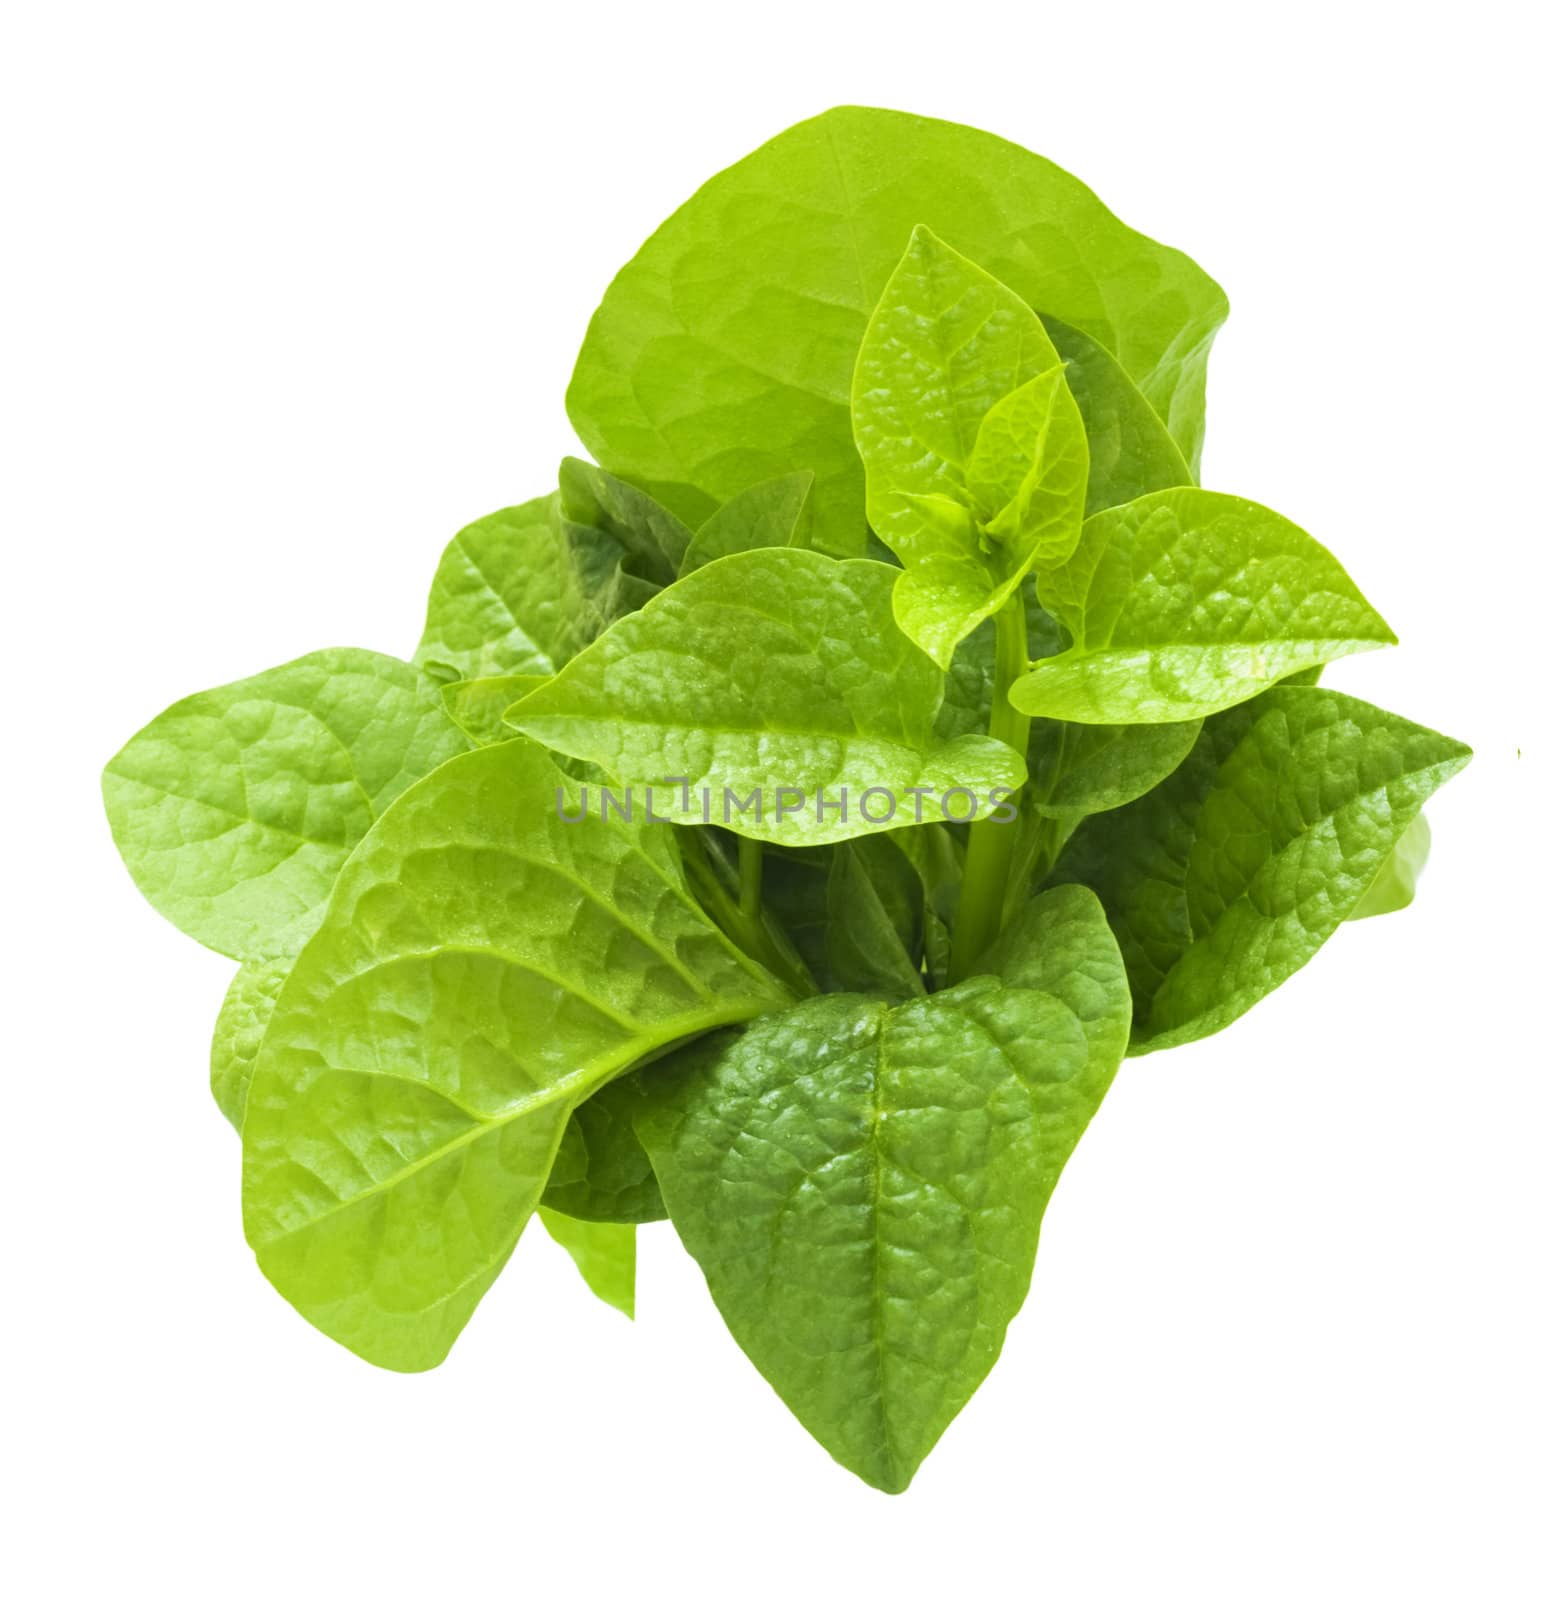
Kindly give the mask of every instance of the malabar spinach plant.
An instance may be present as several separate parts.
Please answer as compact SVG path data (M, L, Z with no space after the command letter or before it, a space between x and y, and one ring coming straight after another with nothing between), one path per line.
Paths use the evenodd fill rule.
M1059 168L984 132L852 107L798 125L702 187L617 275L588 330L567 403L594 462L567 460L554 492L464 527L442 555L412 659L330 649L176 703L109 762L103 788L116 841L142 893L173 923L238 964L212 1040L211 1089L242 1137L244 1230L264 1273L310 1322L370 1362L405 1371L440 1363L536 1212L604 1300L633 1309L635 1227L670 1219L740 1346L819 1442L871 1485L898 1492L986 1374L1028 1289L1044 1207L1123 1059L1198 1038L1232 1022L1306 962L1341 922L1407 905L1430 840L1421 807L1470 756L1464 745L1315 682L1329 662L1395 641L1388 625L1326 549L1274 509L1198 485L1206 354L1227 302L1190 260L1128 229Z

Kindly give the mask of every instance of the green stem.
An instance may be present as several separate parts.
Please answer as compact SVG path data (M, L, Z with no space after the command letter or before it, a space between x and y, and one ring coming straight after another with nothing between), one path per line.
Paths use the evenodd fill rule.
M954 983L967 976L1001 930L1018 824L987 818L971 825L952 946L950 981ZM996 616L995 673L989 732L1026 758L1031 719L1009 703L1009 686L1030 669L1023 598L1018 592Z
M760 905L760 866L765 848L761 843L739 836L740 897L737 901L718 876L695 829L683 830L681 840L687 874L705 909L731 941L748 956L769 970L800 998L819 992L812 978L785 935L782 939ZM753 900L754 910L745 908Z

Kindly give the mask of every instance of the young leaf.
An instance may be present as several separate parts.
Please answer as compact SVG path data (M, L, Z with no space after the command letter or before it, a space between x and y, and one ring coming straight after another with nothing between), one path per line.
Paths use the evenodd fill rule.
M283 986L252 1077L243 1133L245 1232L268 1279L316 1326L369 1361L401 1371L437 1365L505 1261L544 1188L572 1110L616 1074L692 1035L754 1017L785 1002L785 992L723 939L692 900L679 871L672 830L655 826L569 827L554 810L562 775L542 751L521 739L476 750L449 763L389 809L342 872L321 925Z
M1469 761L1467 746L1360 701L1322 688L1279 688L1207 721L1189 757L1173 776L1138 802L1082 824L1060 859L1052 881L1086 883L1100 896L1122 949L1136 1003L1135 1052L1162 1049L1208 1035L1226 1026L1305 964L1362 899L1429 795Z
M507 710L548 679L549 674L513 674L467 679L442 685L442 702L448 716L474 745L495 743L516 737L516 731L504 722Z
M587 333L566 400L578 434L598 460L648 486L689 519L763 478L807 468L817 474L815 547L849 556L864 552L864 482L847 415L850 381L864 326L914 227L923 223L1039 308L1089 332L1114 354L1194 463L1200 450L1206 351L1228 308L1221 290L1187 258L1124 226L1083 185L1048 161L980 130L891 111L843 106L793 127L710 181L658 229L609 287Z
M1011 689L1011 702L1029 715L1092 723L1172 722L1208 715L1249 698L1290 673L1397 640L1330 553L1293 524L1254 502L1192 488L1163 491L1089 519L1076 553L1064 566L1038 576L1038 597L1072 635L1071 649L1040 664Z
M1431 831L1427 820L1420 811L1400 837L1367 891L1345 920L1360 920L1405 909L1413 903L1418 879L1426 865L1431 845Z
M209 1067L211 1092L224 1116L237 1131L242 1125L251 1072L281 987L294 961L292 955L242 964L232 980L221 1006L211 1042Z
M1090 335L1046 315L1043 319L1046 332L1065 365L1065 376L1079 410L1087 438L1090 466L1086 497L1086 515L1168 488L1191 485L1191 471L1160 418L1114 357Z
M540 1206L538 1214L548 1234L571 1255L583 1280L597 1297L632 1320L635 1314L636 1234L634 1226L581 1220Z
M814 475L806 471L768 480L738 494L710 516L693 536L684 556L679 575L683 577L714 560L746 550L773 547L809 547L810 519L807 506Z
M961 640L1005 602L1034 563L1063 560L1078 538L1087 476L1087 443L1060 362L1031 307L1011 290L919 227L871 316L854 373L852 396L854 435L865 465L868 516L876 532L906 568L897 583L893 604L900 627L944 667Z
M605 1085L575 1109L566 1130L542 1200L550 1208L585 1221L637 1224L665 1220L667 1215L650 1162L634 1133L631 1119L643 1096L640 1072L632 1072Z
M203 944L242 961L290 953L312 932L342 864L371 824L407 786L468 746L445 715L435 689L408 663L367 650L321 650L280 667L179 701L138 732L105 767L102 792L115 842L138 888L167 919Z
M482 518L457 532L442 554L429 595L424 633L412 660L442 682L515 673L549 675L586 642L581 619L582 604L561 532L557 493Z
M508 721L552 748L595 762L641 795L650 792L659 815L684 824L715 822L751 837L795 844L831 842L908 822L909 790L922 786L938 798L959 789L977 797L979 815L994 809L993 791L1020 785L1023 763L1009 748L982 735L941 742L932 731L942 692L941 672L897 628L890 610L894 570L876 561L839 561L798 549L762 549L727 557L696 571L623 620L509 714ZM697 794L709 796L707 817Z
M1089 895L1065 893L1039 901L1013 946L997 953L999 971L894 1008L858 995L827 996L684 1051L653 1074L636 1126L651 1155L679 1237L703 1268L715 1300L737 1341L803 1423L837 1460L876 1487L898 1493L988 1371L1027 1290L1043 1211L1061 1170L1113 1077L1129 1024L1129 999L1111 935Z

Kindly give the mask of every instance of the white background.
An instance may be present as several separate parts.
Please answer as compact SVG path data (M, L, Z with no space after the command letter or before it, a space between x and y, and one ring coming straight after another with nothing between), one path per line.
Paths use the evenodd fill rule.
M1561 1089L1559 939L1560 299L1552 48L1521 5L1425 6L982 5L554 7L12 4L0 40L6 732L5 1358L6 1586L17 1596L648 1593L1143 1596L1549 1596L1561 1594ZM410 650L440 546L467 519L545 490L571 440L561 400L579 336L612 271L697 183L792 121L848 99L986 125L1075 170L1131 223L1192 253L1229 291L1235 311L1213 359L1206 482L1273 503L1328 542L1402 634L1402 648L1333 668L1330 681L1471 741L1477 760L1432 806L1435 854L1414 912L1346 929L1288 988L1217 1040L1128 1064L1050 1208L1031 1298L992 1377L901 1499L879 1497L831 1464L745 1364L666 1227L644 1233L640 1321L633 1327L589 1298L545 1240L530 1236L441 1371L412 1379L365 1367L309 1329L259 1277L240 1237L237 1142L206 1096L206 1038L230 970L147 909L114 858L95 775L121 740L170 700L328 644Z

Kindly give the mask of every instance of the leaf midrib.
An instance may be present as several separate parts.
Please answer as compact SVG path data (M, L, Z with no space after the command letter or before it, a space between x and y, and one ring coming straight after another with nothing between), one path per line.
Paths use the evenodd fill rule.
M476 1120L474 1126L351 1196L315 1214L302 1224L252 1241L257 1250L296 1238L392 1190L408 1179L489 1135L499 1133L518 1120L567 1099L581 1086L608 1080L643 1056L701 1033L755 1019L767 1008L758 1001L689 1015L672 1024L630 1040L619 1049L607 1051L535 1093L526 1096L500 1116ZM380 1074L406 1084L428 1090L465 1115L472 1115L448 1096L424 1082L398 1074ZM328 1065L327 1072L358 1076L372 1075L360 1069ZM547 1183L547 1171L541 1176L539 1193Z

